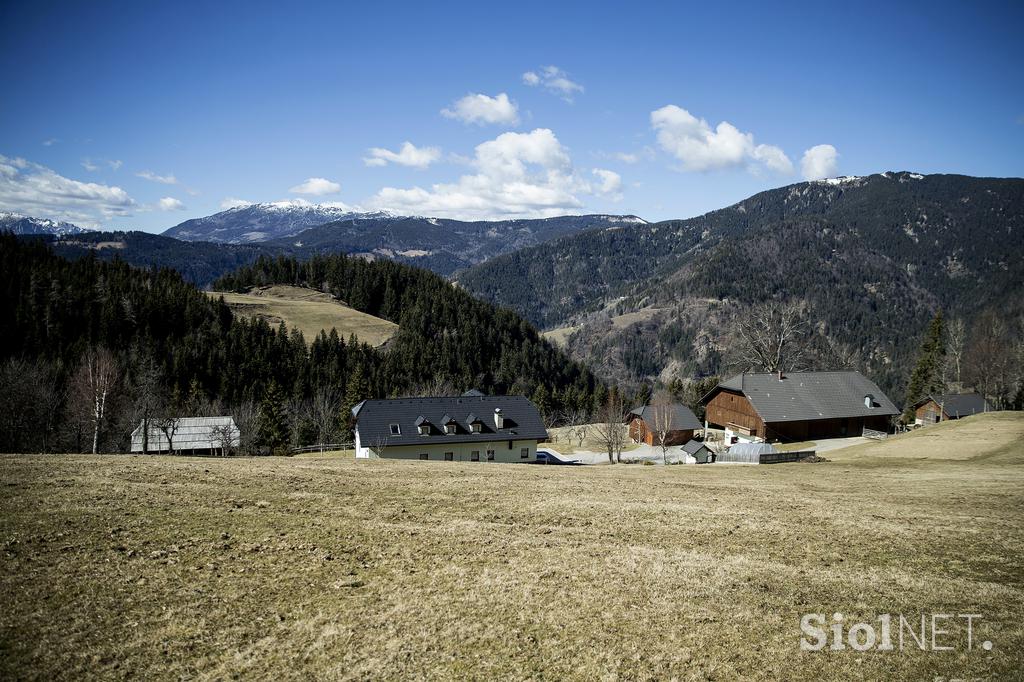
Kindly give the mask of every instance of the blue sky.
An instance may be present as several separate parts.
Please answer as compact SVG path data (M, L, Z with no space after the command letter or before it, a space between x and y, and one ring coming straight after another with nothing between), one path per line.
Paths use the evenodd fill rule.
M633 3L615 8L592 3L506 3L490 10L485 3L345 3L31 3L0 5L0 209L112 228L157 231L242 201L338 202L357 208L468 218L547 215L588 212L633 213L650 220L687 217L724 206L764 189L815 177L899 170L1009 177L1024 175L1024 6L1020 3L809 3L804 5Z

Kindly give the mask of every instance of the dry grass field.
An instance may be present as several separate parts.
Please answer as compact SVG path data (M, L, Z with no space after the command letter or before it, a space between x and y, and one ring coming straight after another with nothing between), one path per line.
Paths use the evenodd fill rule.
M234 311L248 317L262 317L274 327L283 321L290 327L295 327L301 330L307 341L311 341L323 330L337 329L340 336L346 340L353 332L360 341L376 346L383 344L397 332L398 325L386 320L357 311L342 304L328 294L304 288L282 285L256 288L245 294L214 292L208 292L211 297L223 296L225 300Z
M986 415L835 453L828 463L765 466L559 467L354 460L346 457L230 460L115 456L3 456L0 504L0 677L7 679L314 678L724 680L1020 679L1024 663L1024 420L1020 414ZM951 621L936 641L953 651L800 651L800 616L843 612L846 622L875 622L878 614L976 613L973 649L967 652L964 631Z

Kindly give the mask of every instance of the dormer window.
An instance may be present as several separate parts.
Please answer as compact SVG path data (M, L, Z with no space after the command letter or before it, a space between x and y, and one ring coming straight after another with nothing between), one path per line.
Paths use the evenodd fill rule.
M446 434L452 434L456 433L456 425L453 423L447 423L444 428Z
M430 435L430 422L426 418L421 415L415 420L415 424L419 435Z
M448 415L445 415L442 419L441 423L442 423L445 434L455 434L457 426L456 420Z
M479 422L475 422L470 425L471 433L481 433L482 429L482 424Z
M397 436L401 435L400 425L396 423L392 423L390 426L390 434L393 436Z

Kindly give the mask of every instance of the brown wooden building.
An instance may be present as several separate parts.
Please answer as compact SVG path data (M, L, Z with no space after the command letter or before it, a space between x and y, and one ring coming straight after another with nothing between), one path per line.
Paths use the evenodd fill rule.
M648 405L632 410L628 416L629 434L631 440L636 443L645 443L652 446L660 444L658 436L661 418L659 411L664 410L664 418L669 420L665 445L680 445L686 443L692 439L695 431L702 429L702 425L691 410L684 405L678 404L670 405Z
M929 424L968 416L989 411L990 407L983 396L974 393L970 394L950 394L930 395L918 402L915 406L915 424Z
M888 432L892 417L900 412L876 385L858 372L838 371L832 372L766 373L740 373L721 383L701 400L706 407L706 423L726 430L726 437L741 440L791 441L860 435L866 429Z

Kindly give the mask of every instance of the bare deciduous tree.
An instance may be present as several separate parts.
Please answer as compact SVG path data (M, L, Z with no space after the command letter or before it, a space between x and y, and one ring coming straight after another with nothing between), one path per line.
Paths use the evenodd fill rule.
M342 397L339 391L331 387L318 387L308 404L309 416L317 431L317 439L320 446L320 451L324 452L324 445L333 441L338 431L338 418L342 405Z
M650 422L655 443L660 447L663 457L663 463L667 465L667 456L669 436L671 432L674 413L673 402L671 396L664 392L658 392L645 412L645 416L650 413Z
M962 319L955 318L947 321L946 326L947 346L946 351L947 357L951 365L952 372L957 391L962 390L962 367L967 335L966 325Z
M238 450L245 455L250 455L254 452L257 434L258 417L259 413L258 408L253 402L247 401L234 406L231 410L231 414L239 431L238 436Z
M174 448L174 438L179 425L179 419L176 415L164 412L150 421L164 436L168 445L168 454L173 455L175 451Z
M598 412L596 421L593 427L596 437L607 452L610 463L621 462L621 456L622 450L628 437L627 428L625 424L626 410L620 396L615 391L609 394L607 402Z
M104 348L90 348L84 354L80 365L73 378L73 389L77 402L85 412L92 427L92 453L98 453L101 432L106 424L108 405L119 379L119 369L116 358L110 351Z
M211 449L219 449L222 457L227 457L234 448L235 440L235 428L230 424L224 424L214 427L211 431Z
M988 310L980 315L974 324L971 343L964 357L965 369L971 381L996 409L1004 409L1008 403L1010 386L1013 380L1015 351L1008 324L996 311Z
M795 301L785 302L768 301L754 306L748 313L740 318L735 329L735 342L736 363L753 370L771 372L801 370L806 360L808 327L803 304Z

